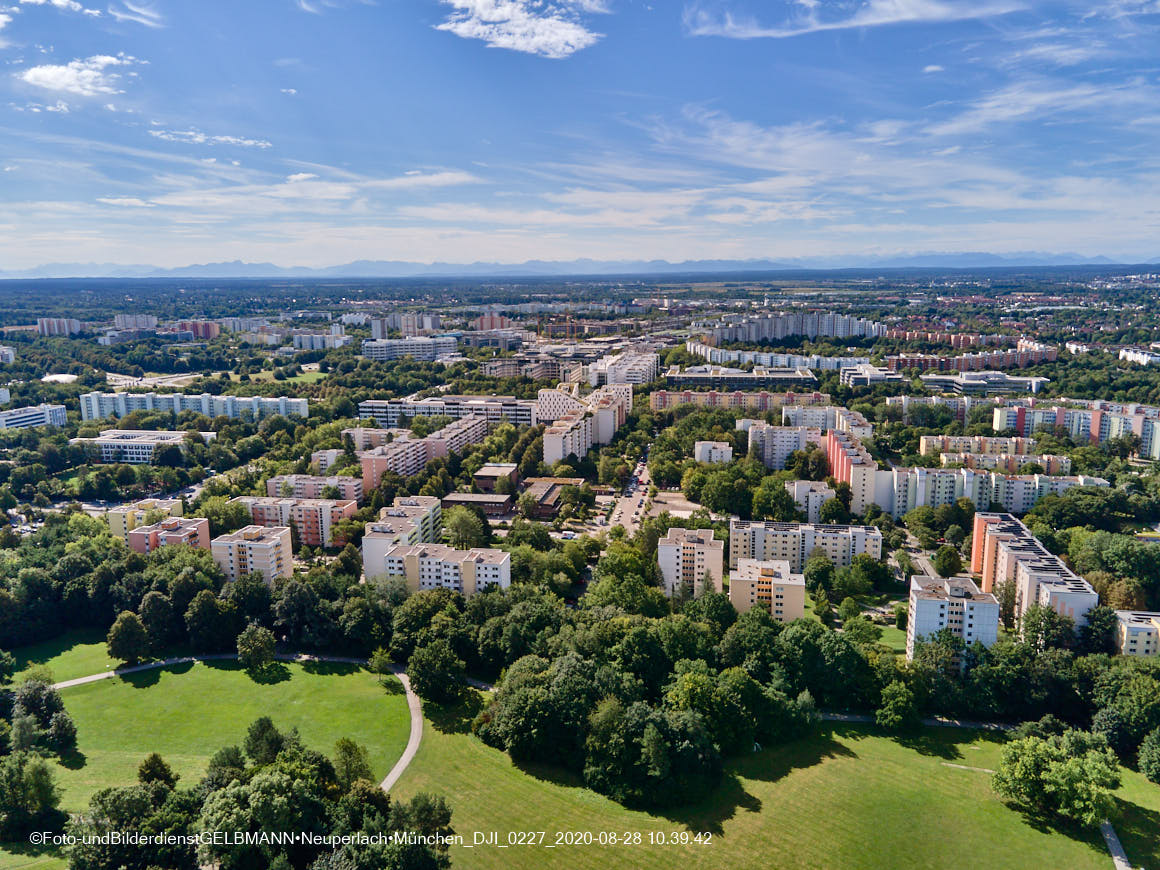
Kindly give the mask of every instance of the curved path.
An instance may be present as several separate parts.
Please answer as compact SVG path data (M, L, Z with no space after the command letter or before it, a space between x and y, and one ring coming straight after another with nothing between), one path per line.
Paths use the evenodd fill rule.
M423 720L420 700L414 691L404 669L398 666L392 666L392 673L397 677L404 688L410 715L410 728L408 741L402 755L379 786L387 793L403 774L416 755L421 742L423 730ZM207 654L205 655L176 657L130 666L125 666L101 673L54 683L53 688L62 689L135 673L182 664L209 661L237 660L238 654ZM274 657L280 661L299 662L323 662L367 665L366 660L357 658L306 654L279 654Z

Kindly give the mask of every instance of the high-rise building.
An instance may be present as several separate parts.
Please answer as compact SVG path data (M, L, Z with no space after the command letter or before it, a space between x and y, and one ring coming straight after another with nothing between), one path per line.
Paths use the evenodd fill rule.
M41 337L68 335L79 333L83 331L83 325L79 320L71 318L42 318L37 319L37 332Z
M511 558L509 553L500 550L479 548L463 551L439 544L425 543L414 545L397 544L387 548L382 557L382 564L374 566L379 573L369 576L403 580L408 590L412 592L443 588L457 591L468 597L493 586L505 589L511 585Z
M835 491L824 482L798 480L785 482L785 487L793 499L797 508L805 514L808 524L820 524L820 511L823 504L836 496Z
M13 347L9 346L0 346L0 364L12 364L15 360L15 351Z
M711 591L722 591L724 569L723 564L724 542L715 539L712 529L686 529L672 526L666 537L657 542L657 555L665 594L670 598L683 589L690 597L701 595L707 581L711 586Z
M695 462L712 464L727 463L731 462L733 447L729 442L717 441L696 441L694 445L693 457Z
M41 405L10 409L0 412L0 429L15 429L32 428L45 426L58 427L66 425L67 421L65 406L57 404L41 404Z
M768 611L775 621L785 623L804 617L805 610L805 582L803 574L791 572L789 562L784 560L764 561L742 559L735 570L730 571L729 599L739 614L758 606Z
M1118 652L1123 655L1150 657L1160 656L1160 613L1136 611L1115 611L1117 621L1115 637Z
M85 421L115 417L120 418L136 411L146 411L179 414L187 410L211 418L223 416L235 419L262 420L274 415L307 417L309 413L308 400L304 398L277 397L277 398L203 394L198 395L114 392L90 392L80 396L81 418Z
M369 579L386 573L386 553L393 547L399 545L411 546L423 543L438 543L441 534L442 524L442 508L440 499L426 496L395 497L392 506L382 508L378 519L367 524L361 545L364 575Z
M729 551L729 565L731 570L736 569L743 558L761 561L788 561L792 572L801 572L807 560L817 550L822 551L836 567L848 567L856 555L866 554L875 559L881 559L883 538L880 530L872 526L840 525L821 525L792 523L745 521L734 519L730 522Z
M134 329L152 329L156 328L158 324L158 320L156 316L145 314L116 314L114 318L114 327L119 330Z
M230 503L242 504L246 506L255 525L271 527L293 526L297 533L300 545L328 548L345 544L345 538L335 532L335 526L344 520L351 518L358 507L354 500L342 500L243 496L232 499Z
M760 421L739 421L739 429L742 423L748 423L748 453L749 457L759 460L768 468L778 470L785 469L790 453L805 451L821 442L821 430L802 426L789 427L783 426L773 426Z
M290 497L298 499L320 499L328 497L324 494L332 488L337 492L337 499L361 502L364 492L362 480L358 477L292 474L275 476L266 481L267 495L271 497Z
M655 353L640 353L632 351L625 351L606 356L588 365L588 381L591 386L600 386L606 384L642 384L649 383L656 379L659 366L659 356Z
M450 335L440 337L418 337L398 339L376 339L364 340L362 344L362 354L367 358L378 361L389 361L409 356L418 361L434 361L440 356L455 353L457 344L456 339Z
M235 581L244 575L253 572L260 574L268 585L279 579L291 577L293 570L293 559L290 528L286 526L280 527L267 527L251 525L234 532L217 537L210 543L215 562L222 568L228 580Z
M938 578L926 576L911 577L907 625L907 658L912 660L917 643L930 638L943 630L948 630L968 646L978 642L988 647L997 641L1000 616L1000 607L996 596L981 591L971 579L964 577Z

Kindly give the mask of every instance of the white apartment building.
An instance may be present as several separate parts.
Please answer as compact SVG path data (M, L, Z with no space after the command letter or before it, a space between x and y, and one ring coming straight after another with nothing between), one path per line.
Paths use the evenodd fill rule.
M1010 437L923 435L920 439L920 454L924 456L942 453L968 453L994 455L1034 454L1036 442L1034 438Z
M0 345L0 364L12 364L15 360L15 351L13 347Z
M539 392L537 401L539 418L553 421L543 433L544 461L549 465L573 455L583 458L593 446L610 443L619 427L626 421L632 402L632 387L627 384L606 385L586 396L580 396L578 385Z
M754 559L760 561L788 561L793 572L800 572L808 558L816 550L823 551L836 567L849 567L855 555L866 554L875 559L882 559L882 532L873 526L828 525L732 520L730 523L730 543L729 562L730 570L736 569L742 559Z
M404 337L416 336L421 333L438 331L441 327L441 316L437 314L412 313L396 313L381 317L371 319L372 339L386 339L391 330L399 330Z
M70 438L70 444L90 445L99 452L99 461L103 463L151 464L158 450L171 446L176 447L184 453L187 449L186 431L127 430L111 429L102 431L98 438ZM208 442L216 437L216 432L201 432L202 438Z
M856 365L841 368L839 378L841 385L851 387L871 386L884 383L901 383L904 379L903 375L888 368L873 365L867 361Z
M311 464L316 466L320 472L324 472L331 466L338 462L339 458L343 456L344 452L342 449L326 449L311 453Z
M1136 611L1116 611L1116 642L1119 653L1123 655L1154 657L1160 655L1160 613Z
M732 460L733 449L731 443L716 441L696 441L694 445L693 457L696 462L713 464L728 463Z
M772 368L805 368L819 370L843 370L869 364L869 357L839 357L745 350L727 350L691 340L686 342L686 350L691 354L699 356L712 364L751 364Z
M657 378L659 367L659 356L655 353L640 353L632 351L624 351L619 353L606 356L592 363L587 367L589 384L594 387L606 384L643 384L651 382Z
M968 646L977 642L989 647L997 641L1000 618L1000 606L995 595L982 592L969 577L940 578L925 576L915 576L911 578L907 627L907 659L912 660L917 643L947 628Z
M291 577L293 569L293 558L291 540L291 531L289 527L268 527L252 525L216 538L211 543L211 550L214 560L222 569L230 581L235 581L247 573L254 572L260 574L268 584L273 584L277 579Z
M1118 356L1119 360L1141 365L1155 365L1160 364L1160 353L1138 348L1129 348L1125 347L1120 350Z
M344 347L352 341L352 337L344 334L324 333L295 333L292 337L293 348L303 350L324 350Z
M538 402L534 400L524 400L508 396L460 395L445 395L421 399L366 400L359 403L359 417L366 419L374 419L381 428L396 427L403 418L409 419L419 416L448 416L456 419L469 416L479 416L487 420L490 430L505 421L517 426L534 425L542 420L538 415Z
M511 556L505 551L479 548L463 551L439 544L400 545L388 547L382 557L382 573L377 575L387 579L402 579L410 592L415 592L443 588L455 590L468 597L492 587L507 589L510 585Z
M331 487L337 489L339 498L361 502L364 494L363 482L360 478L348 476L329 476L297 474L275 476L268 479L266 485L267 495L271 497L291 497L297 499L319 499L324 498L323 492Z
M779 470L786 468L788 458L791 453L808 450L811 445L821 445L821 429L802 426L773 426L760 421L738 421L738 428L742 428L743 423L748 424L748 455L761 461L767 468Z
M837 406L785 405L782 409L782 425L789 427L806 427L819 429L823 431L835 431L849 434L859 439L870 438L873 434L872 425L858 412Z
M376 361L389 361L409 356L418 361L433 361L441 356L454 353L458 344L453 336L440 336L438 337L414 337L398 339L371 339L362 341L362 355Z
M809 524L820 524L820 511L823 504L836 496L835 491L822 481L787 481L784 486L793 499L797 508L805 514Z
M392 506L382 508L378 519L367 524L361 545L364 575L368 578L385 575L386 571L386 552L397 545L413 546L424 543L438 543L441 534L442 524L442 511L440 499L426 496L395 497Z
M136 411L154 411L175 414L190 411L212 418L222 416L234 419L261 420L274 415L305 417L309 416L308 399L281 397L276 398L202 394L198 395L112 392L91 392L80 396L81 419L86 421L115 417L120 418Z
M63 405L55 404L41 404L39 405L0 411L0 429L19 429L45 426L60 427L66 425L67 421L66 409Z
M786 623L803 617L805 613L805 582L803 574L791 572L789 564L786 560L764 561L743 558L736 569L730 572L729 599L738 613L743 613L755 606L768 611L776 622Z
M114 318L114 327L119 330L126 329L151 329L156 328L158 324L158 320L156 316L145 314L116 314Z
M724 542L716 540L712 529L687 529L674 527L669 529L667 536L658 542L658 560L666 596L671 598L680 590L685 589L694 597L702 593L707 576L714 591L722 591L724 571Z
M66 336L82 332L84 326L79 320L72 318L47 318L43 317L37 319L37 332L41 337L56 336Z

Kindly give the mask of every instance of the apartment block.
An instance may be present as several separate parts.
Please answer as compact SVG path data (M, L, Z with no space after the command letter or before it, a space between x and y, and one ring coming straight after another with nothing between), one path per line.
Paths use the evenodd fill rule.
M12 364L15 360L16 355L14 347L0 345L0 364Z
M410 357L418 361L435 361L438 357L454 353L458 344L453 336L441 336L439 337L413 337L398 339L371 339L362 341L362 355L376 361L388 361L406 357Z
M925 576L911 577L907 626L907 660L913 659L916 644L945 629L961 638L968 647L977 642L989 647L997 641L1000 618L1000 606L996 596L981 591L971 579L964 577L940 578Z
M873 434L873 427L859 412L838 406L827 405L817 406L807 405L803 406L787 406L782 408L782 425L792 427L806 427L819 429L823 431L836 431L848 434L860 439L870 438Z
M730 315L715 323L705 324L694 324L694 329L703 330L705 343L716 345L728 342L752 343L795 336L848 338L853 337L874 337L884 335L888 329L885 325L864 319L825 311L759 315Z
M334 526L343 520L351 518L357 509L355 500L342 500L243 496L232 499L230 503L244 504L249 510L255 525L271 527L293 526L297 532L300 544L312 547L327 547L340 546L346 541L335 534Z
M37 318L37 334L43 337L56 336L66 336L82 332L84 326L79 320L71 318L43 318Z
M851 387L867 387L885 383L900 384L904 381L903 375L886 367L872 365L868 361L851 367L843 367L840 372L839 379L841 385Z
M1135 611L1115 611L1117 622L1115 638L1119 653L1123 655L1153 657L1160 655L1160 613Z
M1056 556L1048 551L1023 523L1008 513L976 513L972 530L971 572L981 575L981 589L992 594L999 585L1014 583L1016 616L1019 620L1033 604L1044 605L1074 619L1078 627L1086 623L1086 613L1098 604L1098 595L1087 581L1075 574Z
M947 357L920 353L891 355L886 357L887 367L895 371L910 369L948 371L955 372L982 371L990 369L1017 368L1058 360L1058 347L1020 338L1015 349L1000 349L951 357Z
M0 411L0 429L15 429L32 428L45 426L58 427L66 425L67 421L66 409L63 405L55 404L41 404L39 405Z
M759 388L770 388L786 390L813 390L817 385L817 377L807 368L776 368L757 366L750 371L713 365L682 367L675 365L669 368L665 374L666 383L669 387L722 390L751 390Z
M153 524L170 517L181 517L183 513L183 505L180 499L146 499L111 509L104 515L113 535L128 543L130 532L139 526Z
M235 581L244 575L252 572L260 574L268 585L279 579L291 577L293 569L293 558L291 540L291 530L288 526L270 527L251 525L234 532L212 539L211 548L214 559L230 581Z
M676 391L658 390L649 394L650 410L661 411L684 406L736 408L754 412L763 412L796 405L804 406L829 405L831 398L829 394L816 392L802 393L787 392L779 393L764 391L737 391L729 392L707 391Z
M163 546L184 545L208 550L211 548L209 523L208 519L196 517L171 517L149 525L139 526L127 532L127 543L133 551L142 554L147 554Z
M642 384L649 383L656 379L659 367L659 356L655 353L640 353L632 351L625 351L606 356L588 365L588 383L593 387L608 384Z
M955 373L935 373L922 375L921 380L925 388L933 392L951 392L961 395L979 395L1037 393L1051 381L1047 378L1039 376L1031 377L1014 376L998 371L966 371Z
M805 613L805 582L803 574L791 572L788 560L763 561L742 559L735 570L730 572L729 598L738 613L743 613L755 606L767 610L776 622L786 623L803 617Z
M408 433L402 434L390 441L357 453L361 466L364 492L378 487L384 473L391 472L405 477L420 473L430 460L461 452L468 446L482 441L487 437L488 425L485 418L468 416L457 420L421 439L415 438ZM376 430L360 430L366 432L372 432Z
M836 497L835 491L822 481L787 481L784 486L793 499L797 508L805 514L809 524L819 524L821 506L827 501Z
M402 419L409 419L419 416L448 416L456 419L471 416L477 416L486 419L491 429L505 421L517 426L534 425L540 421L538 414L538 403L534 400L524 400L508 396L461 395L445 395L420 399L365 400L359 403L359 417L369 419L374 419L380 428L397 427Z
M298 474L276 476L268 479L266 485L267 495L271 497L289 497L297 499L321 499L326 497L323 493L332 488L337 491L337 499L350 500L361 503L364 495L363 481L357 477L336 475L330 476Z
M116 314L114 318L114 327L117 329L152 329L156 328L158 324L158 320L156 316L145 314Z
M724 570L724 542L715 539L712 529L687 529L675 527L669 529L667 536L658 542L658 558L665 594L670 598L683 589L688 591L691 596L701 595L707 577L714 591L722 591Z
M728 463L732 461L733 448L730 443L717 441L696 441L694 445L693 457L696 462L713 464Z
M468 597L492 587L507 589L510 585L511 556L507 552L493 549L474 549L463 551L439 544L399 545L390 546L383 555L381 566L374 566L381 572L369 576L403 580L408 590L414 592L443 588L455 590Z
M747 521L734 519L730 521L729 551L729 564L731 572L738 567L742 559L754 559L760 561L788 561L792 572L801 572L808 558L817 550L823 551L836 567L848 567L856 555L865 554L881 560L883 539L880 530L873 526L833 525Z
M309 415L308 400L303 398L280 397L276 398L202 394L198 395L113 392L91 392L80 396L81 418L86 421L113 417L120 418L136 411L162 412L176 415L188 410L212 418L222 416L234 419L262 420L275 415L305 417Z
M102 431L97 438L71 438L69 444L89 445L97 452L99 461L105 463L151 464L158 450L168 447L176 447L184 453L188 445L185 431L139 430L128 430L110 429ZM201 432L201 437L208 442L217 436L215 432Z
M758 421L739 421L739 427L743 422L748 424L748 456L762 462L767 468L779 470L786 468L788 458L792 453L806 450L821 443L821 430L804 426L774 426Z
M1065 455L1045 454L1012 454L966 453L947 452L940 455L940 461L943 466L960 466L973 469L997 472L1004 475L1017 475L1021 469L1028 465L1036 465L1043 469L1043 474L1051 476L1068 476L1072 466L1070 457Z
M382 508L378 519L367 524L361 545L364 575L368 578L384 575L386 552L393 547L399 545L412 546L424 543L437 543L441 535L442 525L442 508L440 499L426 496L395 497L392 506Z
M626 384L606 385L586 396L580 396L577 385L570 391L563 389L541 390L538 397L541 419L554 420L543 432L544 462L549 465L573 455L583 458L593 446L610 443L619 427L623 425L631 408L632 400L631 386Z
M920 437L920 454L924 456L947 452L994 455L1030 454L1035 452L1035 438L1009 437L967 436L925 435Z
M702 357L706 362L714 364L750 364L776 368L805 368L817 370L843 370L869 364L869 357L838 357L744 350L725 350L697 341L691 340L686 343L686 350L691 354Z

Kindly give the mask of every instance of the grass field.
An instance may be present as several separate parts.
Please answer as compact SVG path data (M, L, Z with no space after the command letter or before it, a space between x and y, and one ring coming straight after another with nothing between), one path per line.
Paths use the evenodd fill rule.
M133 784L140 761L151 751L160 752L186 785L194 783L203 774L210 756L223 745L242 743L248 725L260 715L270 715L279 729L297 728L306 745L330 755L338 738L347 736L368 748L375 777L382 778L402 753L409 733L409 714L401 685L393 678L384 689L373 674L355 666L334 664L280 664L277 681L257 683L232 661L178 666L95 682L62 690L62 697L78 728L78 754L54 769L62 792L62 809L72 812L83 810L94 792L108 786ZM56 858L13 854L0 848L0 869L64 867Z
M107 653L104 632L93 630L79 630L66 633L50 641L12 650L19 673L15 679L19 681L24 670L33 665L45 666L51 671L54 681L59 682L111 670L120 663L110 658Z
M725 784L705 802L655 816L626 809L586 789L560 772L520 768L464 731L462 722L426 729L420 753L395 789L402 798L421 790L445 794L454 806L453 827L470 843L475 832L497 831L502 843L512 831L547 831L546 844L559 832L640 833L645 845L532 847L452 849L453 864L474 869L544 867L641 870L680 867L684 870L703 868L936 868L986 866L991 870L1028 870L1041 867L1107 870L1111 860L1097 831L1082 835L1045 826L1004 805L991 791L988 772L998 764L1000 738L982 732L930 729L903 743L881 735L868 726L844 726L731 763ZM1160 788L1127 771L1118 797L1124 813L1115 823L1130 857L1137 866L1160 868ZM712 833L709 845L649 846L649 832L668 835L691 831Z

